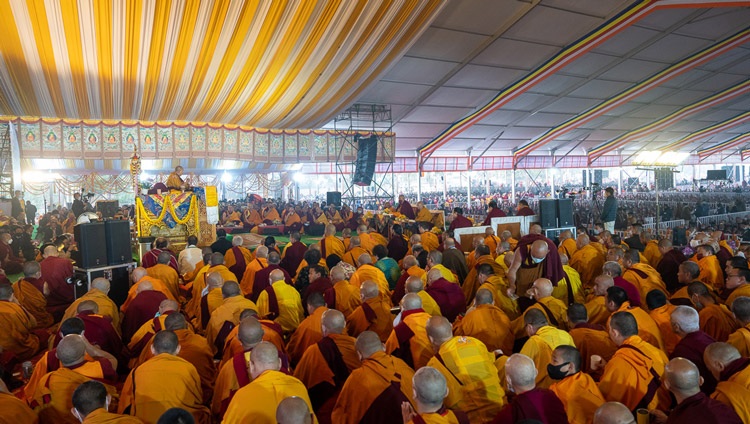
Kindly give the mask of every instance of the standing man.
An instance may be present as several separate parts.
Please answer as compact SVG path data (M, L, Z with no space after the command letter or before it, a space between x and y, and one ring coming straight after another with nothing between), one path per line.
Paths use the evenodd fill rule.
M610 233L614 233L615 223L617 212L617 208L618 204L617 200L614 196L614 189L611 187L607 187L604 192L605 200L601 214L600 218L603 223L605 231L609 231Z
M34 225L37 211L37 207L34 205L28 200L27 199L25 206L26 221L28 225L29 224Z
M11 217L17 219L20 224L25 224L25 204L23 200L23 194L20 190L16 190L11 200Z
M84 205L84 204L81 200L81 194L79 193L74 193L74 200L72 204L71 209L76 217L80 216L84 211L85 210Z

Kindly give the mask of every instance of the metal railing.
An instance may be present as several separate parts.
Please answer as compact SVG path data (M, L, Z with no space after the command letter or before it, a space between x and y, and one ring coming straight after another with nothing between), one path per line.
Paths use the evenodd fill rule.
M697 218L698 223L702 226L705 226L713 224L717 224L723 221L724 222L732 221L738 218L743 219L750 218L750 211L744 211L746 212L727 213L725 214L711 215Z

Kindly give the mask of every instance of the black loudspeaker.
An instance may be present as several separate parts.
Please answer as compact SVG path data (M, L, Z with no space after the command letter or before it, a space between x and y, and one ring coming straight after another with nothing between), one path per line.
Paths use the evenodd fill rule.
M594 173L593 184L597 184L601 185L602 184L603 174L602 170L594 170Z
M337 207L341 207L341 192L335 192L337 191L329 192L331 191L327 192L327 204L329 205L333 205Z
M726 180L727 178L727 171L723 169L721 170L708 170L706 179L709 180Z
M539 210L540 222L543 229L557 228L557 199L544 199L539 201Z
M132 257L130 231L130 222L123 220L109 220L105 222L105 233L108 265L115 265L130 262L132 261Z
M96 202L96 211L101 213L102 218L113 218L119 209L119 200L100 200Z
M569 198L563 199L557 199L557 218L559 227L565 227L574 226L573 209L573 201Z
M358 139L358 148L354 175L352 181L353 184L361 186L368 186L372 183L372 179L374 175L376 162L377 162L377 149L378 139L376 135L371 135L370 137Z
M96 223L79 224L74 227L74 237L77 243L78 250L71 253L72 257L76 262L76 266L83 268L93 268L107 265L107 246L105 234L105 224L102 222L94 222Z
M116 268L91 272L91 282L87 278L87 273L78 271L74 274L73 279L75 286L75 294L76 300L87 293L93 280L100 277L107 278L110 282L110 290L108 294L109 298L113 300L120 307L127 298L128 291L130 286L130 272L129 267L120 267Z

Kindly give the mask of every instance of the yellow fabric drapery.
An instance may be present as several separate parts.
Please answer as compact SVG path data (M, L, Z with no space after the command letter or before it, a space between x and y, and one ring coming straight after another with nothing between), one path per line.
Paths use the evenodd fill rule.
M175 210L169 194L165 194L162 209L159 215L154 218L150 218L148 211L146 210L140 197L136 197L137 219L137 224L138 234L141 234L142 221L152 226L160 226L164 225L163 220L168 212L173 220L178 224L187 225L191 218L193 218L195 234L199 232L199 221L198 208L195 195L191 195L189 210L181 220Z

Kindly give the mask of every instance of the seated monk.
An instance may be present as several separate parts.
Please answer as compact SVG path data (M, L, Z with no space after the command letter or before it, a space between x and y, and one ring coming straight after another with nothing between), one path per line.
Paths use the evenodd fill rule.
M25 262L23 267L24 277L13 285L14 295L20 305L29 313L33 316L36 321L36 328L49 328L54 322L54 318L46 309L47 303L44 291L49 292L49 287L41 278L41 268L38 262L35 261ZM41 285L42 289L38 289Z
M136 290L136 294L128 309L124 314L121 329L122 338L124 343L129 343L133 336L141 327L145 323L152 319L158 311L162 302L169 299L161 292L154 290L151 281L142 281Z
M284 275L284 279L287 284L293 285L293 281L291 276L281 265L281 258L278 252L274 251L270 251L268 254L268 264L265 268L261 269L255 273L252 290L252 294L250 295L250 299L256 302L258 297L266 287L270 286L269 279L270 273L276 270L280 270Z
M118 413L131 415L149 423L158 421L160 416L170 408L181 408L191 413L196 423L209 424L211 419L209 410L203 404L201 385L201 380L195 367L188 361L178 356L181 348L179 337L173 332L168 330L161 330L153 338L151 349L154 356L132 371L128 376L124 384L118 406ZM169 386L172 390L163 390Z
M33 393L30 406L37 411L41 423L77 423L78 419L71 414L73 393L78 386L95 378L99 379L104 378L102 365L107 362L89 362L85 359L87 348L84 337L76 335L69 335L63 339L56 349L56 357L59 361L60 367L54 371L48 373L40 379ZM113 386L105 385L107 393L115 396L117 392ZM96 377L89 377L93 373ZM114 375L114 369L111 370Z
M199 302L202 293L206 286L206 274L211 266L210 263L212 253L209 248L203 248L203 258L196 268L194 274L191 278L187 288L190 293L189 299L184 307L184 311L189 319L194 320L200 307Z
M226 210L222 213L221 223L224 225L235 225L241 223L241 216L239 212L234 210L233 206L229 205Z
M617 261L606 261L602 268L602 275L597 277L595 281L602 276L611 277L614 286L619 287L625 290L631 306L646 307L647 305L642 302L640 287L630 281L622 278L623 268ZM648 291L645 295L654 290L661 290L649 282L641 281Z
M326 268L318 264L308 265L308 280L310 283L302 294L302 303L306 303L306 299L311 293L318 292L323 295L329 308L333 308L335 301L335 292L330 278L328 277ZM333 259L334 255L329 256Z
M347 317L362 303L361 301L360 294L355 287L352 286L346 278L346 272L342 266L335 266L331 268L330 277L333 287L335 298L331 308L339 310Z
M432 250L427 256L427 265L425 270L430 271L435 270L439 270L442 278L452 283L459 283L456 275L449 269L442 264L443 256L442 252L436 250ZM423 281L427 282L427 274L425 273L422 277ZM468 280L470 276L467 275Z
M181 176L184 170L183 166L177 166L173 172L169 174L168 178L165 185L168 189L173 190L182 190L188 187L188 186L184 181Z
M275 221L280 221L281 219L279 213L275 207L272 203L268 203L261 213L262 213L263 222L268 225L273 225Z
M5 232L0 235L0 266L7 276L19 273L23 271L23 259L16 256L11 246L12 236L10 232Z
M425 287L420 277L409 277L405 284L405 294L410 293L417 294L422 300L422 307L426 312L432 316L442 316L440 307L430 294L425 291ZM400 322L400 315L398 315L394 322Z
M325 259L328 255L335 254L342 258L345 256L345 250L343 242L335 236L336 228L333 224L330 224L325 227L324 237L320 240L320 249L322 258Z
M593 325L600 325L603 329L610 315L609 311L606 307L606 290L614 285L614 279L605 275L601 275L595 278L595 284L593 288L593 292L587 297L587 301L584 305L587 311L588 319L586 321Z
M40 349L40 340L38 335L33 331L37 326L35 318L20 305L14 295L13 287L7 285L0 285L0 326L3 330L0 333L0 346L2 346L4 351L12 353L20 361L30 360ZM40 331L41 334L46 332Z
M257 309L259 316L273 321L280 325L283 331L288 334L296 330L300 323L304 318L304 312L300 294L294 287L285 281L285 275L281 269L273 270L269 275L269 280L270 286L266 287L262 293L258 296Z
M431 316L422 310L422 305L421 298L415 294L406 294L401 302L402 320L393 330L386 342L386 352L400 358L413 368L418 369L426 365L429 360L434 356L434 352L426 331L426 326L427 322Z
M646 300L650 315L659 328L665 345L665 354L666 352L669 356L681 339L676 335L671 323L671 315L677 306L668 302L665 294L659 290L652 290L647 296Z
M244 296L251 298L257 298L261 293L254 293L255 276L257 272L267 267L269 262L267 260L269 252L267 246L259 246L255 251L255 259L248 263L240 281L239 279L240 287Z
M625 311L630 312L638 324L638 334L640 338L660 350L664 351L664 342L659 328L655 321L650 317L646 311L638 307L631 307L628 301L626 292L621 287L611 287L607 289L606 302L607 308L612 314ZM606 326L609 329L609 320Z
M121 319L119 309L113 300L108 296L111 286L109 280L99 276L92 281L90 290L71 304L65 312L61 322L78 314L78 303L89 300L94 301L97 305L99 314L110 318L113 326L119 333L121 328Z
M359 236L351 236L349 243L349 248L345 254L343 255L342 260L355 267L359 266L358 262L358 258L363 254L368 254L367 250L361 247L361 240Z
M448 386L448 395L443 402L449 410L459 410L467 414L470 422L490 422L498 414L505 402L505 394L498 376L494 354L489 352L484 344L475 338L470 337L453 335L451 323L444 317L431 317L426 326L427 333L432 343L435 356L428 362L427 367L433 367L445 376Z
M73 393L72 398L72 406L71 413L79 420L83 423L90 424L118 423L119 424L139 424L142 422L138 418L107 412L112 401L112 396L107 390L104 384L98 381L92 380L84 383L78 386Z
M173 257L171 253L167 251L164 251L158 254L157 264L147 269L148 276L153 278L162 282L175 300L181 299L180 286L180 278L178 272L172 267L169 264Z
M262 219L255 206L251 205L243 212L242 219L243 223L246 228L251 228L256 226L261 223L262 223Z
M741 356L737 349L726 343L716 342L705 348L704 355L705 363L710 372L717 378L718 382L716 389L711 398L731 407L743 422L750 422L750 358Z
M492 423L510 424L528 420L534 420L550 424L559 424L568 423L564 406L555 393L549 390L536 387L535 382L537 378L537 370L532 360L523 354L513 354L508 359L505 365L505 374L509 389L516 395L510 403L505 406Z
M223 281L235 281L235 276L224 264L224 254L216 252L204 256L204 260L208 265L199 271L193 282L192 291L192 297L190 302L185 307L186 312L193 322L196 319L200 305L199 301L203 294L207 284L206 278L208 273L217 273L221 275Z
M403 402L413 403L412 379L415 372L405 362L400 359L385 353L384 347L378 335L371 331L365 331L357 338L355 346L362 362L362 366L353 370L341 389L332 414L332 422L344 424L355 424L359 423L370 424L386 422L398 422L402 419L401 412L401 406Z
M655 269L646 263L641 263L638 250L634 249L628 249L623 257L622 264L625 269L621 277L630 282L638 288L641 298L641 305L646 305L645 298L650 291L656 289L666 292L666 287L659 274Z
M281 257L281 261L280 266L290 274L288 275L295 276L296 271L303 259L303 255L307 249L306 245L300 241L301 239L299 232L293 232L289 235L290 240L289 244L285 247Z
M597 249L586 234L579 234L576 240L576 251L570 259L570 266L576 270L580 275L582 283L584 287L593 287L594 279L599 273L606 259L606 252L601 249Z
M0 379L0 408L3 412L3 418L9 423L25 423L38 424L38 416L27 404L12 394L5 382L6 381ZM5 370L0 367L0 373L4 374Z
M239 323L239 317L241 312L245 309L249 309L258 310L257 306L251 301L243 296L237 283L232 281L228 281L223 284L222 289L223 303L212 313L206 328L206 338L212 351L216 358L221 358L226 338L231 330Z
M242 246L244 242L243 236L236 235L231 239L232 246L226 253L224 257L225 265L235 276L235 278L231 280L241 282L248 265L253 261L253 254L246 248Z
M743 296L736 299L732 305L732 311L738 322L741 327L729 335L727 342L738 350L742 356L746 357L750 356L750 297L745 297Z
M126 313L128 308L138 292L139 285L148 281L151 285L152 289L164 294L167 299L173 300L177 300L172 293L172 292L164 282L148 275L148 271L144 267L139 267L134 269L131 275L132 280L134 283L130 288L128 292L128 297L120 308L123 313Z
M211 315L223 302L223 296L221 290L224 282L220 273L213 272L206 274L206 286L201 294L197 316L191 321L193 326L200 334L204 333L210 319Z
M252 423L269 424L276 423L276 411L282 401L291 395L301 398L312 412L312 406L305 386L296 378L280 372L281 364L277 349L273 344L266 342L261 342L253 349L248 369L251 382L237 391L229 404L223 421L228 423L241 422L247 417L252 417ZM311 419L315 420L314 413Z
M290 337L287 346L287 350L292 366L297 364L308 347L318 342L323 338L322 331L322 316L324 312L328 310L323 296L319 293L314 293L307 299L306 310L308 315L300 324L297 329Z
M145 253L144 254L141 259L141 266L145 268L150 268L158 263L158 257L161 252L166 252L170 253L171 257L169 264L175 271L179 272L177 259L172 252L168 249L169 245L169 241L163 237L157 237L152 244L152 249Z
M444 399L448 396L449 392L446 379L443 374L434 368L426 366L417 370L412 379L412 383L414 399L414 407L407 403L402 403L403 421L406 424L431 423L470 423L465 413L448 409L444 406Z
M704 244L696 247L696 255L690 260L697 262L700 269L698 280L711 287L717 292L721 292L724 288L725 282L724 276L721 265L716 257L714 247L710 244Z
M372 281L377 284L380 294L390 302L390 292L389 285L384 273L378 268L372 265L372 259L369 254L365 253L358 258L359 266L350 278L350 282L354 287L359 288L364 281Z
M559 243L558 250L561 255L565 254L568 258L572 258L575 253L577 249L577 240L573 238L571 230L563 230L558 236Z
M428 224L420 223L419 228L421 239L421 244L424 250L429 253L438 249L440 245L440 243L437 235L430 231L432 224Z
M99 314L98 306L92 299L78 303L78 313L75 317L80 319L84 322L87 341L116 356L121 356L124 349L124 346L118 332L112 324L110 318ZM55 343L59 342L60 337L56 336Z
M279 351L282 358L287 365L288 363L288 356L286 353L286 343L284 337L284 333L280 326L271 320L262 319L258 316L257 311L250 309L244 309L240 315L240 322L247 318L254 318L260 323L263 333L262 339L275 345ZM221 367L235 355L244 351L244 349L238 338L239 326L235 326L233 330L228 334L225 344L223 355L219 367ZM282 369L288 369L289 367L285 365Z
M185 282L189 282L193 280L198 270L204 266L203 255L202 249L197 247L198 239L194 234L187 237L186 247L179 253L178 260L178 271L180 275Z
M574 303L568 307L568 320L571 327L569 333L573 340L576 347L583 358L589 358L593 355L597 355L607 361L613 356L617 348L610 338L608 333L603 325L596 324L588 322L587 308L581 304ZM590 361L586 359L583 371L589 374L593 374Z
M68 278L72 277L74 272L72 263L68 258L62 257L56 246L52 245L48 245L43 252L43 259L40 263L42 276L41 278L46 282L49 288L49 293L44 295L47 297L47 308L50 313L57 318L61 315L66 308L73 302L75 297L73 284L68 284Z
M524 314L533 309L540 310L545 316L550 324L560 329L567 330L569 327L567 320L567 306L562 302L552 296L553 288L551 281L545 278L539 278L534 281L528 291L532 298L536 300L536 303L529 307ZM523 315L512 321L511 327L516 338L522 338L526 336L526 324L523 319Z
M596 410L593 419L595 424L635 424L634 415L624 404L614 401L606 402Z
M373 331L381 337L381 340L387 340L391 333L393 328L393 322L390 305L380 294L377 284L372 281L364 281L360 288L360 298L362 302L347 318L347 331L350 336L355 337L365 331Z
M529 338L524 344L520 353L532 359L539 371L536 378L536 386L542 388L549 388L553 382L547 371L552 357L552 352L557 346L566 345L575 347L572 337L565 331L550 325L542 310L536 309L528 309L523 317L526 332Z
M299 232L302 228L302 223L300 217L295 210L293 205L290 204L287 209L287 212L284 219L285 232Z
M473 303L463 318L459 317L454 324L453 329L455 336L467 336L475 338L484 343L489 351L500 350L504 352L512 352L514 341L514 336L510 329L510 321L507 315L499 308L494 303L493 298L494 294L489 289L481 288L477 292Z
M419 263L414 255L409 254L404 257L401 263L403 271L395 287L391 296L391 300L393 304L398 304L403 296L405 295L405 284L407 279L414 276L421 278L425 271L419 267Z
M331 422L331 415L339 393L343 385L353 370L361 366L355 347L355 339L345 334L345 318L340 311L330 309L322 315L322 330L323 338L315 344L307 348L295 369L294 376L300 380L307 388L314 411L320 422Z
M700 329L717 341L723 342L728 340L730 334L739 328L737 321L730 310L724 305L718 304L716 300L710 292L704 283L698 281L688 284L688 293L693 301L694 306L698 310L700 318Z
M458 284L450 282L442 277L441 271L437 269L430 269L427 274L427 279L429 283L425 290L435 301L440 308L441 314L446 317L449 321L453 322L459 314L463 314L466 309L466 301L463 292Z
M179 303L168 299L161 302L156 316L143 324L135 333L128 344L128 351L131 356L129 366L132 370L138 363L138 359L141 354L154 335L165 328L165 321L169 314L179 312Z
M597 409L606 402L597 385L590 375L582 371L582 355L574 346L561 345L553 350L549 371L554 373L549 374L552 379L556 381L549 389L560 399L564 406L569 423L588 423L594 415Z
M506 314L509 319L513 320L519 316L518 302L510 297L509 298L507 281L499 275L494 273L496 268L494 268L489 264L481 264L476 271L476 279L479 284L478 289L484 289L488 290L493 294L494 304Z
M417 203L417 213L414 219L421 224L422 223L430 224L430 229L432 225L431 225L433 217L432 213L425 206L421 201Z

